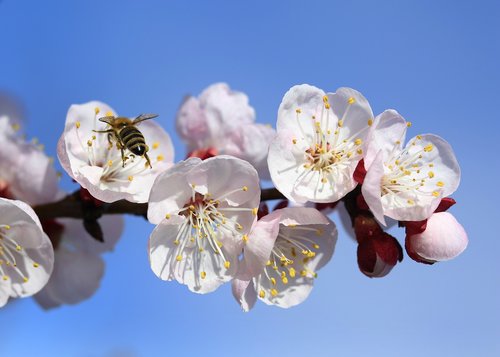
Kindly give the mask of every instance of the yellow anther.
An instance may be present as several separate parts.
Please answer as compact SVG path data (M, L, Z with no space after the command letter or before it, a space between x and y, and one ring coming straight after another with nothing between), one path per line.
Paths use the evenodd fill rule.
M94 111L96 115L99 114L100 110L100 108L99 107L95 107L94 110Z
M157 156L157 161L163 161L164 160L164 156L161 154Z
M253 208L252 211L252 213L255 217L257 215L258 211L258 209L257 208Z
M270 277L270 280L272 284L272 285L276 285L276 280L273 276L271 279Z
M292 143L294 144L297 144L297 139L292 139Z
M337 125L338 127L342 127L343 125L343 120L339 120Z
M11 228L11 226L9 225L4 225L3 229L4 227L6 230L10 230Z
M93 141L89 140L88 139L87 144L90 148L92 146L92 142Z
M352 152L347 152L346 157L347 155L347 159L348 158L352 157Z
M23 280L25 283L28 282L29 279L27 277L23 277Z
M421 135L417 135L416 138L417 140L421 140L422 138L422 136Z
M425 146L424 149L425 152L429 152L433 150L433 145L431 144L429 144Z
M195 206L191 204L189 207L190 210L193 211L195 210Z
M401 142L402 141L398 140L394 143L397 145L401 144Z
M107 111L105 115L106 116L114 116L113 112L111 111Z
M34 261L33 266L34 268L38 268L39 266L39 264L35 262Z
M171 216L168 212L165 216L166 219L170 219L171 217Z
M182 255L177 255L176 257L176 261L180 262L182 259Z
M329 103L325 103L325 105L324 103L325 109L330 109L331 107Z
M246 192L247 190L248 192L248 187L247 186L243 186L242 189L242 190Z
M272 263L269 259L266 263L266 266L270 266Z
M11 125L12 129L15 131L19 131L20 129L20 125L17 123L15 123Z
M439 187L444 187L444 182L440 181L438 181L436 185Z
M408 176L411 175L411 171L407 170L405 170L404 173L404 175Z
M301 270L300 275L303 277L307 276L307 271L303 270Z
M160 145L159 142L154 142L152 146L153 149L157 149L159 146Z
M324 184L328 182L328 181L324 176L321 180L322 183Z
M244 243L248 242L248 235L244 234L242 237L242 239Z
M297 114L300 114L301 113L301 109L299 108L297 108L296 111Z
M23 248L19 245L16 246L16 251L21 251L22 249Z
M307 255L308 258L312 258L315 257L316 253L312 251L309 251Z
M259 293L259 297L261 298L265 298L265 294L266 295L264 290L260 290Z
M368 123L368 126L372 126L373 122L372 118L371 120L370 118L367 123Z
M411 127L412 125L412 124L409 120L406 124L407 127Z
M78 120L75 124L76 128L79 129L81 125L81 124Z
M414 203L414 201L410 199L408 199L407 202L409 205L413 205Z
M224 263L224 267L227 269L231 268L230 267L230 261L225 261Z
M357 151L356 151L358 155L362 155L363 151L362 149L357 149Z
M397 159L395 162L396 165L399 165L400 163L399 159L398 161Z
M323 233L324 232L320 229L317 229L315 233L316 233L317 236L321 236Z
M294 268L292 266L289 270L289 273L290 277L294 278L296 276L296 272Z
M204 271L203 270L200 274L201 278L204 279L206 278L206 272Z
M362 144L362 139L359 138L354 141L355 145L359 145L358 146Z
M431 171L429 171L428 174L429 178L433 178L435 176L433 172Z
M441 194L437 191L433 191L432 194L434 197L439 197L440 195Z
M111 160L109 160L107 164L110 168L113 164L113 161Z
M274 297L278 295L278 291L276 289L272 289L271 291L271 295Z
M328 96L326 95L323 96L323 101L324 103L328 103L329 99L328 101Z
M434 167L434 165L435 164L431 163L428 165L430 168Z
M288 280L287 277L283 277L282 280L283 284L288 284Z
M313 244L313 248L315 249L319 249L321 247L317 244Z
M350 105L354 103L355 103L355 98L351 97L348 99L348 104L350 104Z
M134 178L134 177L130 175L129 177L128 175L128 181L132 182Z
M4 275L3 278L4 281L6 281L10 278L6 275Z
M173 243L175 244L173 245L179 245L180 243L180 241L176 239L176 241L175 239Z

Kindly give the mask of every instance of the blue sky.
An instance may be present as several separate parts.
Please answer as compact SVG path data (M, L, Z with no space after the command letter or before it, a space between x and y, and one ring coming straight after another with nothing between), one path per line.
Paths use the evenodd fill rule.
M358 272L355 257L356 246L342 231L333 261L322 270L310 298L299 307L284 310L259 304L248 314L241 312L226 285L213 294L201 296L189 293L185 286L159 281L149 268L145 244L153 227L142 219L128 218L126 232L113 253L106 256L107 270L100 289L93 298L79 305L44 313L31 299L19 300L0 312L0 356L134 357L167 355L244 356L260 355L317 356L496 356L500 354L500 273L498 221L499 216L497 183L500 170L497 147L500 118L497 108L500 79L500 4L496 1L399 1L395 0L319 1L176 1L154 0L132 1L24 1L4 0L0 2L0 89L19 97L26 107L28 136L37 136L53 156L69 105L95 99L110 103L117 111L131 116L143 112L160 113L158 120L171 134L176 145L176 159L183 159L185 152L174 130L175 113L184 95L197 94L211 83L223 81L248 94L260 122L274 124L281 97L293 84L310 83L331 92L342 85L356 88L367 97L376 113L393 107L414 123L409 135L431 132L446 138L454 148L462 169L462 183L454 197L459 203L451 211L467 229L470 241L467 251L455 261L425 267L407 258L384 279L369 279ZM66 178L62 183L68 191L76 188ZM395 231L400 240L404 232Z

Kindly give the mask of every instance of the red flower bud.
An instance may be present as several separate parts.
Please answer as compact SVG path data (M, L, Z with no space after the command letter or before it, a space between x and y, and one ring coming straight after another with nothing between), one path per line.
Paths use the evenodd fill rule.
M388 274L397 263L402 261L403 257L402 247L396 239L390 235L384 232L371 238L363 240L358 246L357 253L357 259L359 268L362 273L371 278L376 277L382 277Z

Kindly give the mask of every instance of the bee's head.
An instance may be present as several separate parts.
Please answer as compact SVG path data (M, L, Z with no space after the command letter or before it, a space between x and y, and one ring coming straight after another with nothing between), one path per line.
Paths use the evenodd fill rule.
M113 125L115 118L114 116L104 116L106 117L102 117L98 119L100 121L106 123L110 125Z

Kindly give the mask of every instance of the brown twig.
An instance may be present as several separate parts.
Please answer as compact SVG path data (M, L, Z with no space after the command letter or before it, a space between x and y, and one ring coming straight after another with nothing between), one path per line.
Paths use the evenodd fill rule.
M84 214L78 192L69 195L58 201L33 207L40 220L47 220L59 218L71 218L84 219ZM122 200L111 203L105 203L98 209L102 209L102 214L128 214L146 217L148 205L147 203L134 203L123 200ZM270 188L268 189L263 189L261 193L261 200L264 201L278 199L284 199L284 197L276 188Z

